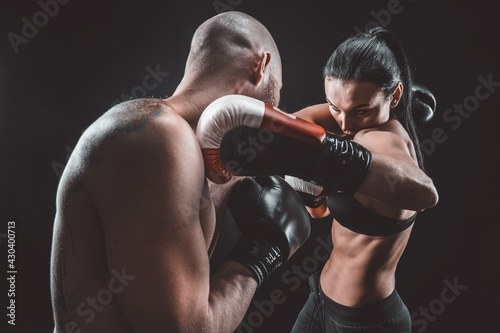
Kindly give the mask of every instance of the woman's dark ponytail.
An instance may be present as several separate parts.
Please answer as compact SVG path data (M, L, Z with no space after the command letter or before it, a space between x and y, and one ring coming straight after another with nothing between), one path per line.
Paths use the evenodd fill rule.
M421 152L414 112L413 84L413 80L409 62L400 42L397 39L394 34L385 29L380 27L370 29L369 33L380 40L384 42L394 55L400 70L400 79L403 85L403 95L398 106L394 111L396 115L408 133L414 145L417 157L418 163L421 169L424 170L424 164L423 157Z

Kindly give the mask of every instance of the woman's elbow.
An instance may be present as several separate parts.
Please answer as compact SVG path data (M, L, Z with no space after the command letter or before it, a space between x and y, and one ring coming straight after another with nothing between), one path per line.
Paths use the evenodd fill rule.
M436 188L435 187L431 180L430 179L430 184L427 184L421 188L421 190L417 193L419 193L418 198L416 201L418 202L418 206L415 210L420 212L433 207L436 206L439 200L439 195Z

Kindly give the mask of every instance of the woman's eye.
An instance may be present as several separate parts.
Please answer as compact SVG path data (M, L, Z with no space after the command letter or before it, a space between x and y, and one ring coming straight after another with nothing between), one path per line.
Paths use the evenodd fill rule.
M356 110L354 111L356 115L362 115L366 114L369 110Z
M338 112L341 111L335 107L334 106L330 104L331 105L329 105L331 110Z

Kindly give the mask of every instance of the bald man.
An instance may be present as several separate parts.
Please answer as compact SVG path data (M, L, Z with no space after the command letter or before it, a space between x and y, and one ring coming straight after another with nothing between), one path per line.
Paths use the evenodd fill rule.
M173 95L166 99L141 99L125 102L112 108L90 126L80 138L61 179L57 195L57 210L54 227L51 269L51 288L56 332L219 332L232 332L242 319L258 284L255 273L245 265L235 261L228 261L210 278L209 259L217 240L223 213L234 181L223 185L209 184L205 178L202 155L194 133L200 114L210 102L229 93L247 95L277 106L282 83L281 62L275 42L265 27L250 16L235 11L216 16L203 23L194 34L183 78Z

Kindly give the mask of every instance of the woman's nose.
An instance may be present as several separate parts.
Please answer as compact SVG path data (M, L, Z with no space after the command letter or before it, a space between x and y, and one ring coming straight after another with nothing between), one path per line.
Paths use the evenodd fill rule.
M354 128L354 122L349 117L345 115L341 115L340 124L339 124L343 132L351 132Z

